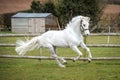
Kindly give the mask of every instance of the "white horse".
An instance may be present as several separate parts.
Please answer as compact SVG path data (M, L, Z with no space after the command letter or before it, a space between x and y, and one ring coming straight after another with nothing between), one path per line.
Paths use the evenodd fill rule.
M81 51L78 48L78 46L80 46L85 49L88 53L88 61L91 61L92 57L90 50L85 44L83 40L83 35L82 33L86 34L84 35L88 35L90 34L89 29L89 22L90 18L88 17L81 16L77 16L77 17L72 18L72 20L67 24L66 29L58 31L54 30L48 31L41 35L33 38L30 40L25 42L21 40L19 40L15 43L17 43L15 51L20 55L24 55L27 51L30 51L37 47L45 47L49 49L52 55L52 57L54 57L57 62L57 64L61 67L65 67L65 65L64 65L59 61L61 60L64 62L62 63L67 63L65 59L61 57L57 56L56 51L56 47L69 47L77 53L78 55L77 57L73 59L75 61L79 59L82 55Z

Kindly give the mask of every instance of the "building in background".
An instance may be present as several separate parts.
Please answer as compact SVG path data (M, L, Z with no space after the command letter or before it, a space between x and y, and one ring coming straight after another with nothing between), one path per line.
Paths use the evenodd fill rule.
M54 16L50 13L16 13L18 14L13 15L11 19L12 31L12 32L21 33L42 33L50 29L55 30L53 29L58 29L58 28L55 16Z

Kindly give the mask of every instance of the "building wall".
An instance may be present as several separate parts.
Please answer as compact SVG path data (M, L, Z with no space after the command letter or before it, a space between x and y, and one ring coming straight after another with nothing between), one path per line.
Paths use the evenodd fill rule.
M12 32L23 33L42 33L48 30L54 30L58 29L56 18L52 15L50 15L48 16L43 18L41 17L39 18L38 16L37 18L31 17L24 18L20 17L12 17L12 23L11 21L12 25Z
M41 33L45 32L45 19L43 18L12 18L12 32L23 33Z
M12 23L11 21L12 25L12 32L22 33L26 33L28 30L28 19L26 18L18 18L20 19L16 18L12 18Z
M55 17L52 15L48 16L45 20L45 24L46 28L45 26L47 32L48 29L49 30L54 30L58 29L57 20L56 22L56 17Z

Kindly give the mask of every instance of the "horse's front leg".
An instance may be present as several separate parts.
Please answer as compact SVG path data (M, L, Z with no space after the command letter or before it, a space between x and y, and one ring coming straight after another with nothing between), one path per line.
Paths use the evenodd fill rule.
M87 51L88 55L88 61L91 62L92 57L90 49L86 46L84 42L81 42L81 47Z
M88 61L91 62L92 56L89 48L87 47L86 46L86 50L88 53Z
M82 53L78 48L77 46L73 46L71 47L73 51L74 50L77 54L78 52L78 56L72 60L74 61L74 62L79 59L82 55Z

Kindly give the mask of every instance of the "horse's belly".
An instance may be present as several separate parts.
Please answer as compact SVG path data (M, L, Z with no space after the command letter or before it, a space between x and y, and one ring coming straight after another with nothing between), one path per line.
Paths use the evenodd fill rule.
M68 47L68 44L63 40L57 40L59 41L54 41L52 44L57 47Z
M52 38L51 37L51 41L52 45L59 47L68 47L68 45L66 41L63 36L58 36L60 37L57 36Z

